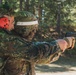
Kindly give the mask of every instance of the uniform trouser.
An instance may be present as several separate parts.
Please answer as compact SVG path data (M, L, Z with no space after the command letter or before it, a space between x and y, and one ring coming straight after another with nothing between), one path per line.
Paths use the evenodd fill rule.
M0 73L0 75L35 75L35 64L33 62L29 62L24 59L18 58L12 58L8 59Z

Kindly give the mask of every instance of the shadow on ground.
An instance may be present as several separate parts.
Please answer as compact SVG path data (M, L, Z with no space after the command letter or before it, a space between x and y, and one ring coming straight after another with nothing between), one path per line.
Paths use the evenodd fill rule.
M76 71L76 59L69 58L59 57L61 58L57 61L53 63L46 65L37 65L36 67L36 71L41 72L61 72L72 71Z

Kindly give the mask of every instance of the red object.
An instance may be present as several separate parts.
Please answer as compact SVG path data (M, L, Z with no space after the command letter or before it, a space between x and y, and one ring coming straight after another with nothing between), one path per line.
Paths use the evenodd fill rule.
M9 26L9 22L8 18L4 17L3 17L1 18L0 19L0 28L5 28L6 30Z

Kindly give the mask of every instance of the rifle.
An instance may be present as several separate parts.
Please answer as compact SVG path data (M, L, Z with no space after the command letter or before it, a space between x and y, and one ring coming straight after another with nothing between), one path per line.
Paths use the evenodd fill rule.
M65 35L65 37L72 37L70 36L76 37L76 32L66 32Z

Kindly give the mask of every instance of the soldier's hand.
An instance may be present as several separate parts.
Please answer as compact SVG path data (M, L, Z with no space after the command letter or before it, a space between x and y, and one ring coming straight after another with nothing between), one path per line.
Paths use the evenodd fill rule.
M63 52L67 49L71 49L74 48L75 42L75 37L64 37L66 38L56 40L60 48Z
M66 38L62 38L68 43L67 49L73 49L75 45L75 37L64 37Z
M68 43L63 39L59 39L55 41L57 42L59 46L63 53L67 48Z

